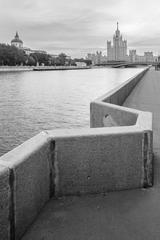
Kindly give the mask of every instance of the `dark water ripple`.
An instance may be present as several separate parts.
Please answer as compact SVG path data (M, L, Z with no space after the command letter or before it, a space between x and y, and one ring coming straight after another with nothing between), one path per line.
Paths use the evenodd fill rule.
M60 71L38 72L22 72L0 73L0 156L26 140L43 130L46 130L58 128L76 128L89 127L89 103L93 100L126 80L140 71L142 69L106 69L75 70L73 71Z

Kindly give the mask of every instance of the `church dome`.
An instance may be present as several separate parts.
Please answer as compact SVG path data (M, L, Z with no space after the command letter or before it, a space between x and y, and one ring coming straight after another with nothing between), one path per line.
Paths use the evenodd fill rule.
M18 32L16 32L15 38L10 42L13 43L19 43L23 44L23 41L20 39L19 38Z

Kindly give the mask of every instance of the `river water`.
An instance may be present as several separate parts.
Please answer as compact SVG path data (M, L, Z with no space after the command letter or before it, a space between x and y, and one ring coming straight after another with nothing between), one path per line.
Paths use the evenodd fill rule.
M16 72L0 73L0 156L26 140L35 135L43 130L48 130L58 128L76 128L89 127L89 106L90 102L136 74L143 69L138 68L124 69L102 68L98 69L75 70L61 71L52 71L36 72L32 71L28 72Z

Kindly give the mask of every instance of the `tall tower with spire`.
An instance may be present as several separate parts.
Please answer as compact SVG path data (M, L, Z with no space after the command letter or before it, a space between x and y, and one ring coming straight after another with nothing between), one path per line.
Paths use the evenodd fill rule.
M118 21L117 24L117 28L115 32L115 36L118 37L120 36L120 32L118 28Z
M113 44L112 46L111 41L107 41L107 53L108 61L126 61L127 59L127 41L125 40L123 40L122 36L119 29L119 25L117 21L117 28L113 37Z

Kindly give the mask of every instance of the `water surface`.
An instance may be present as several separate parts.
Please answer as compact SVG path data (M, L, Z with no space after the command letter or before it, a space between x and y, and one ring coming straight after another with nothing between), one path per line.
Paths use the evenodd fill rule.
M141 68L122 69L103 68L99 69L58 71L34 72L35 71L28 72L16 72L0 73L0 155L1 155L12 149L16 146L43 130L48 130L58 128L74 128L89 127L89 105L91 101L100 96L139 72Z

